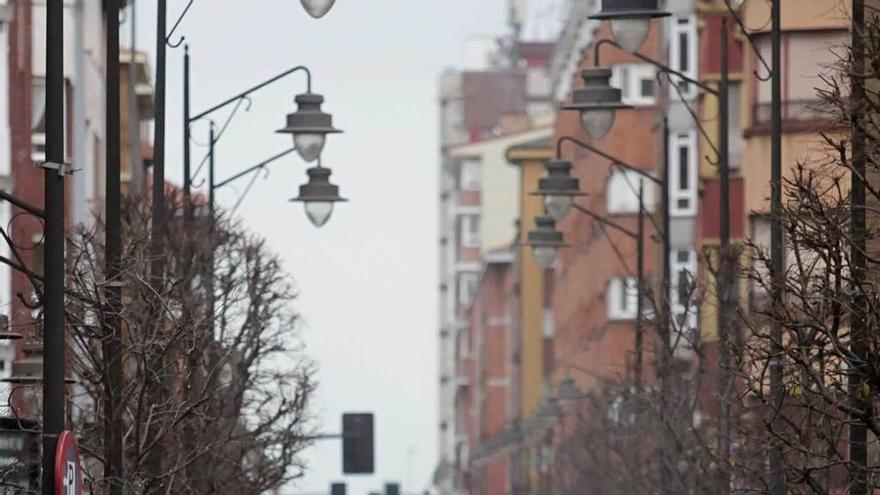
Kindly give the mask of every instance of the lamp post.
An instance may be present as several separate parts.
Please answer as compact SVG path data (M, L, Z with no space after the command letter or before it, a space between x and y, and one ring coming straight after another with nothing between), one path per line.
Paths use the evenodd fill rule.
M63 65L64 53L63 30L64 7L62 0L49 0L46 5L47 12L46 23L46 163L42 164L44 171L44 239L45 243L43 301L44 305L43 338L44 353L43 372L42 493L47 495L56 493L55 466L55 457L58 439L65 426L65 323L64 304L65 280L64 239L65 206L64 179L68 171L64 163L64 76Z

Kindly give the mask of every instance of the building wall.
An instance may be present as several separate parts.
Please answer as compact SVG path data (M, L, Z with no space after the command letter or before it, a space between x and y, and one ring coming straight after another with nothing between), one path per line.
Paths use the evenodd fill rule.
M547 332L545 328L545 272L535 261L531 248L525 245L527 233L534 225L536 217L543 215L544 209L542 198L531 194L538 189L538 181L545 174L544 165L550 157L549 145L542 149L532 150L521 150L515 149L508 152L508 158L519 166L519 190L520 202L519 219L520 225L518 255L519 312L518 385L518 401L514 406L512 418L521 422L530 419L543 398L544 384L544 339Z
M478 291L469 310L470 364L461 367L470 371L464 390L469 396L467 401L471 406L471 410L467 411L468 449L470 455L468 466L462 466L462 471L470 474L469 493L503 495L508 493L506 480L507 460L503 452L488 448L492 441L502 435L508 426L508 398L511 383L510 368L510 349L511 325L514 318L514 307L511 303L514 287L513 252L501 251L492 254L483 269Z
M439 107L441 148L440 201L440 282L439 361L439 429L440 461L435 472L435 483L441 495L457 493L454 481L453 466L461 438L455 434L458 410L455 406L458 342L467 322L463 311L469 302L468 287L473 287L481 266L482 256L491 249L509 246L516 239L517 177L502 158L506 148L519 140L530 140L534 135L507 128L503 120L524 122L529 127L533 112L549 110L549 97L541 94L547 91L546 58L550 56L545 43L525 45L523 52L527 59L513 60L500 52L486 59L488 65L467 71L446 71L441 75ZM479 168L479 186L474 190L461 189L464 163L476 163ZM473 221L479 222L478 232L467 243L462 234L463 225Z

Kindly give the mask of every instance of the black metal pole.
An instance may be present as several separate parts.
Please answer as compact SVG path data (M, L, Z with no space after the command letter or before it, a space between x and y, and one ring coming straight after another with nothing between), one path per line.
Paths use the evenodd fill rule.
M208 169L208 184L209 210L212 220L215 209L215 130L214 122L211 121L209 127L209 146Z
M644 260L645 256L644 247L645 216L644 193L644 180L639 180L639 205L637 235L637 309L635 335L635 387L637 394L641 394L643 381L643 336L644 332L643 309L645 274Z
M154 283L160 283L163 277L164 267L164 245L166 206L165 185L165 155L166 103L166 53L167 43L166 39L167 21L167 0L158 0L156 52L155 112L154 135L154 153L152 181L152 198L153 202L151 220L151 253L152 263L151 270Z
M129 114L128 133L129 145L128 149L131 184L131 194L139 196L145 192L145 172L140 147L140 115L137 97L137 68L136 64L137 30L137 10L135 0L129 1L130 45L131 58L128 67L128 75L129 83L127 88L128 110Z
M771 52L772 64L771 87L771 235L772 299L774 306L781 304L785 280L782 214L782 149L781 80L782 76L781 51L781 0L772 0L771 5ZM782 428L782 423L779 419L784 397L783 383L782 326L775 317L771 323L770 337L772 353L770 367L770 379L771 409L768 414L772 417L772 428ZM786 483L783 465L782 448L778 440L772 435L768 457L769 485L771 495L786 495Z
M191 225L193 215L191 201L191 171L190 138L191 133L190 126L190 58L188 45L184 45L184 64L183 107L183 130L184 136L183 149L184 153L183 166L183 191L184 225L187 226Z
M212 120L209 125L209 147L208 170L209 223L210 221L209 255L206 278L207 282L208 303L207 312L210 322L214 322L214 314L216 306L215 293L215 276L214 272L215 266L216 221L215 212L215 143L216 139L215 134L215 126Z
M64 52L63 27L64 9L63 0L49 0L46 4L46 163L44 167L44 200L45 220L44 227L45 245L44 270L45 274L43 340L44 354L43 377L42 489L43 495L54 495L56 491L54 475L55 457L58 439L65 427L65 330L64 297L65 264L64 253L65 236L64 153Z
M672 386L671 377L672 354L671 311L669 302L671 291L671 243L670 226L671 222L669 188L670 167L669 130L668 116L664 115L662 125L662 147L663 151L662 164L662 191L661 195L662 223L663 229L662 236L662 263L660 300L660 326L659 333L661 340L661 349L659 363L659 377L661 389L661 394L659 407L662 421L678 421L671 416L674 412L671 407ZM672 476L669 459L661 464L661 492L665 495L672 495L674 492L671 486ZM661 434L663 441L663 451L671 454L675 443L668 428Z
M151 313L154 317L152 332L158 336L163 330L162 323L164 311L158 295L164 293L165 281L165 243L167 232L167 207L165 187L165 160L166 116L167 100L166 96L167 40L167 0L158 0L157 5L155 100L154 133L154 154L152 176L152 196L150 254L151 261L150 274L151 282L156 292L151 305ZM160 352L152 356L151 369L156 381L151 400L161 403L164 399L163 387L165 379L164 374L164 357ZM148 454L145 463L145 469L155 481L161 478L163 445L161 441L154 441L154 446ZM151 439L154 432L150 431Z
M722 21L720 62L721 66L721 76L719 86L719 163L720 185L719 225L720 229L719 274L716 287L719 303L717 317L719 337L719 420L718 454L720 461L718 494L728 493L730 485L729 463L730 443L730 401L731 371L730 366L731 320L734 316L731 306L733 286L733 254L730 248L730 179L729 154L729 30L726 16Z
M866 323L868 308L864 285L867 278L866 195L866 133L863 125L865 94L864 79L852 75L851 92L854 104L851 119L852 146L851 183L852 208L851 212L852 244L851 248L852 266L853 301L851 319L851 339L850 346L855 362L849 367L848 388L852 410L849 420L849 494L854 495L868 495L867 468L868 464L867 429L862 415L870 417L871 402L863 397L865 379L864 370L867 364ZM851 39L853 63L853 74L865 74L865 45L862 37L865 26L865 0L853 0Z
M105 116L106 134L105 214L106 220L105 293L108 309L104 317L103 360L106 368L105 395L103 404L105 465L104 475L109 486L109 493L121 495L123 490L123 473L122 424L119 407L122 380L120 315L122 310L122 275L121 264L122 250L121 217L121 182L120 178L121 156L119 31L119 0L106 0L106 85Z

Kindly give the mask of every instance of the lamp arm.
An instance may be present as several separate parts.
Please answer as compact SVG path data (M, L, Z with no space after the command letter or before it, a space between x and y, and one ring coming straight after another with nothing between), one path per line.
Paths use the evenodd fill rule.
M312 87L312 78L310 70L305 66L296 66L285 71L265 81L242 92L188 119L188 123L202 118L226 106L244 98L253 93L287 76L300 71L305 72L306 76L307 90L310 94Z
M21 209L41 219L45 219L45 215L43 210L24 201L12 195L5 191L0 190L0 200L4 200Z
M686 81L695 85L713 96L720 97L719 91L704 83L688 76L687 75L638 52L627 52L639 59L654 66L663 72L674 75ZM600 53L602 45L611 45L619 49L623 50L618 43L610 39L602 39L595 44L594 49L594 66L600 66Z
M293 147L275 155L232 176L218 183L214 184L213 188L216 190L252 173L256 172L263 169L268 165L277 160L294 152L297 148Z
M588 143L569 136L563 136L557 140L557 159L561 158L562 154L562 146L566 141L577 145L582 148L589 150L605 158L620 167L634 172L658 185L663 185L663 181L647 172L634 165L628 163L615 157Z
M573 204L574 209L592 218L597 221L618 231L634 239L638 239L638 234L624 227L619 224L601 216L579 205Z

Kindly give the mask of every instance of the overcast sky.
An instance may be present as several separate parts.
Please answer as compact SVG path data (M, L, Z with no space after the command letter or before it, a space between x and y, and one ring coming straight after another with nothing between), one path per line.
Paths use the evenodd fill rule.
M377 416L377 476L349 480L349 494L360 495L379 489L387 479L401 481L409 492L427 488L436 458L436 383L437 299L436 212L438 154L435 80L443 68L463 64L467 35L501 33L505 29L504 0L339 0L328 16L318 22L306 16L297 0L197 0L180 28L192 53L192 108L195 113L292 66L306 64L314 71L314 91L325 95L325 108L346 133L329 138L323 164L332 168L334 179L350 202L338 208L328 225L318 231L308 223L300 206L286 202L304 180L306 165L291 156L276 164L267 179L258 181L238 211L252 230L266 237L297 281L301 294L298 308L304 317L301 331L310 353L320 364L320 389L314 409L326 432L337 432L343 411L374 411ZM293 95L304 90L303 78L294 75L254 96L252 110L236 119L217 150L217 174L220 179L290 146L289 137L273 134L293 107ZM182 48L168 50L168 178L180 181ZM327 492L330 481L342 479L340 444L332 440L307 451L308 476L285 493ZM155 63L155 2L138 0L138 48L147 50ZM169 0L169 28L187 0ZM228 208L236 202L238 190L220 192L218 202ZM194 139L205 142L205 127L196 126Z

